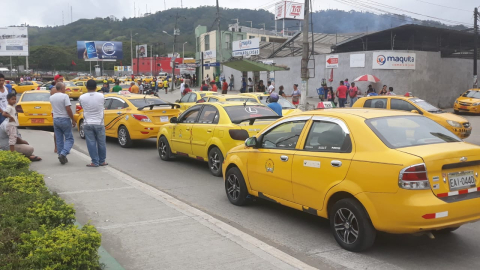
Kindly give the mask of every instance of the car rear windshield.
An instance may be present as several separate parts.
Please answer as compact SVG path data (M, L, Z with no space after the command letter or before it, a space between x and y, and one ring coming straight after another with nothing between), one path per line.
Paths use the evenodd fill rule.
M440 109L421 99L415 98L411 98L410 101L421 107L423 109L431 113L440 113L444 111Z
M269 108L264 106L246 105L247 106L240 105L238 106L232 106L224 107L225 110L229 116L232 122L234 122L242 120L247 120L251 118L259 117L268 116L278 117L278 115L273 111Z
M143 107L148 105L157 104L168 104L168 103L160 99L156 98L148 98L144 99L129 99L129 100L134 106L138 108Z
M399 148L422 145L455 142L460 142L461 140L451 132L439 124L428 118L421 116L393 116L389 117L375 118L366 120L366 123L385 144L390 148Z
M252 98L227 98L226 101L236 101L245 102L245 101L249 102L258 103L257 100L256 100Z
M280 97L278 101L278 105L279 103L282 107L282 109L295 109L296 107L287 100L285 99L286 98ZM262 104L268 105L270 96L259 96L259 100L260 100Z
M48 93L25 93L22 98L22 101L25 102L37 101L48 102L50 101L50 94Z
M64 82L65 86L68 87L73 87L76 85L72 82Z
M468 91L462 95L463 97L474 98L480 99L480 91L472 91L470 90Z

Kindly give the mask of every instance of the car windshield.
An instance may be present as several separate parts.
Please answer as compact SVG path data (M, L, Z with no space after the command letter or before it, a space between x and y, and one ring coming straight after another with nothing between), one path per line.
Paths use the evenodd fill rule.
M282 107L282 109L294 109L297 108L286 99L280 96L278 102ZM259 96L259 100L260 100L262 104L267 105L268 105L269 101L269 96Z
M169 103L157 98L147 98L143 99L129 99L129 100L135 107L139 108L150 105L157 104L169 104Z
M49 102L50 100L50 93L25 93L22 98L22 102L40 101L45 102Z
M470 90L468 91L461 96L465 97L472 98L480 99L480 91L474 91Z
M409 100L414 103L423 109L429 112L434 113L440 113L444 111L440 109L421 99L415 98L413 98Z
M263 106L248 105L244 106L242 105L238 105L240 106L232 106L224 107L225 110L229 116L232 122L234 122L242 120L247 120L251 118L259 117L268 116L278 117L278 115L273 111L267 107Z
M420 116L395 116L391 117L385 117L366 120L366 123L387 146L391 148L399 148L422 145L455 142L459 142L462 140L439 124L428 118Z

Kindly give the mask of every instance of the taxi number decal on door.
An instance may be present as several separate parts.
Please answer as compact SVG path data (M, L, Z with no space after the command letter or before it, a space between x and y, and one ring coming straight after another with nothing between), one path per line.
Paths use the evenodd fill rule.
M320 168L320 162L316 161L304 160L304 167Z

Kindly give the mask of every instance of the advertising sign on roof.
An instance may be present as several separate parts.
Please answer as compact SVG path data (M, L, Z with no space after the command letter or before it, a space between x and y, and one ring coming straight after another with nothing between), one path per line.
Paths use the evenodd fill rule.
M288 1L280 1L282 2L278 2L275 6L275 20L287 19L300 20L304 20L304 5L303 3L299 3Z
M233 57L242 56L259 55L260 53L259 46L260 40L257 38L253 38L255 39L250 39L235 41L232 44L232 55Z

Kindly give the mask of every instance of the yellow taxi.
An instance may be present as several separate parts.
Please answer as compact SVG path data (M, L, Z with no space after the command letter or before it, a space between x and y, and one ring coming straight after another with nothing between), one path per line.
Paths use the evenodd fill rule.
M206 96L201 99L197 101L197 103L212 102L223 102L232 101L245 102L249 102L258 103L257 99L250 97L238 95L235 95L224 94L220 95L214 95Z
M180 100L176 100L176 103L180 104L180 107L181 111L184 111L191 107L195 105L197 101L201 99L206 96L213 95L218 95L219 93L211 91L193 91L189 93L188 93L181 98Z
M17 85L12 85L12 92L18 94L25 93L23 92L34 90L41 85L41 82L33 81L26 81L22 82Z
M461 112L474 113L478 114L479 112L480 114L480 89L469 89L458 98L456 100L454 104L454 113L457 114Z
M64 81L66 92L65 92L68 96L74 100L78 100L79 97L87 91L86 90L87 89L76 85L79 82L75 83L70 81ZM85 92L83 92L84 90L85 90Z
M237 146L243 143L248 137L256 134L273 120L281 117L266 106L256 103L228 102L220 102L218 103L207 103L194 106L184 112L177 118L172 118L171 123L163 126L160 131L157 138L157 146L161 159L166 161L170 160L175 156L183 156L208 162L211 173L216 176L222 176L222 164L227 152L233 147Z
M84 76L80 76L82 77L77 77L71 80L73 82L82 81L86 81L93 78L94 77Z
M81 94L80 95L84 93L87 93L88 91L86 87L86 85L87 81L78 81L74 83L75 87L77 87L81 89L77 92L81 92ZM103 85L101 83L97 83L97 91L101 90L101 89Z
M433 120L446 128L461 138L464 139L470 136L472 129L471 125L467 119L444 111L419 98L415 97L393 96L372 96L358 99L354 104L353 107L386 109L407 111L420 114Z
M302 112L302 111L298 109L289 101L280 95L279 98L278 102L282 107L282 115L285 116L289 115L293 113L297 113ZM251 93L243 93L239 94L239 95L251 97L256 99L258 103L261 103L265 105L268 105L270 95L262 92L255 92Z
M22 94L15 108L18 116L19 126L25 127L40 126L53 126L52 112L52 108L50 102L50 91L44 90L37 90L33 91L27 91Z
M413 233L448 233L467 223L480 220L480 185L478 174L480 167L480 146L466 143L450 131L429 118L413 113L392 110L352 109L315 110L281 118L241 145L230 150L225 159L223 170L226 195L233 205L243 205L248 203L251 196L261 198L330 220L331 231L340 247L350 251L362 251L373 245L377 231L396 234Z
M149 96L130 94L125 95L115 94L105 94L104 113L104 120L106 136L109 137L117 138L121 147L127 148L132 146L134 140L153 138L157 137L160 127L170 122L170 118L178 116L180 112L178 104L172 104L154 96ZM81 138L85 139L84 128L85 123L83 111L81 105L76 107L79 112L77 122L79 129L79 134Z

